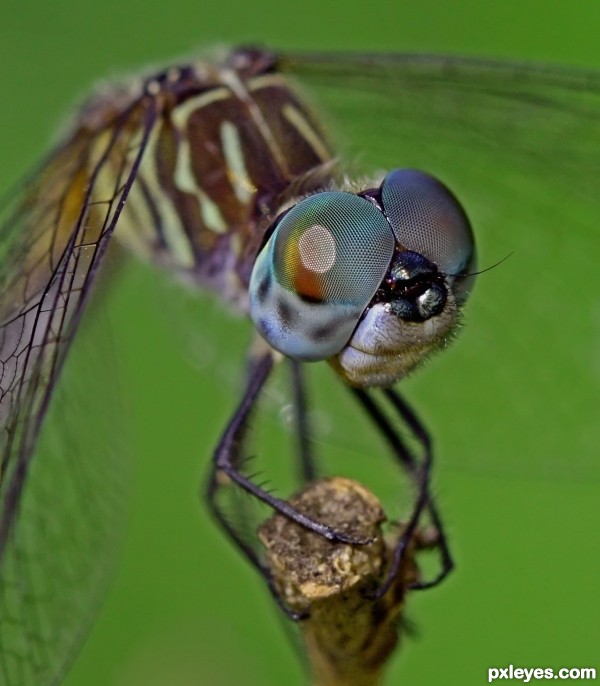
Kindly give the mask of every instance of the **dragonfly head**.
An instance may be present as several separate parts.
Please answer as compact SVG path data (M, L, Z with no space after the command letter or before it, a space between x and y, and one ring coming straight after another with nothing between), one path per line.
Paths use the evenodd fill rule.
M292 358L306 361L329 360L344 378L356 386L387 386L406 375L432 352L448 344L459 323L460 312L472 285L475 262L475 246L471 226L458 200L440 181L422 171L400 169L389 172L379 187L356 194L339 191L323 191L302 199L280 218L256 261L250 283L250 314L259 331L273 348Z

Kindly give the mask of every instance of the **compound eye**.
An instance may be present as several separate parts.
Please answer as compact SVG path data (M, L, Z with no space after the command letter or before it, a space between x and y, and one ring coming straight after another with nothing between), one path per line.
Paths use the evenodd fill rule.
M365 308L379 286L389 265L394 245L393 235L385 218L372 203L350 193L338 192L323 192L306 199L285 215L276 232L273 264L276 278L281 286L296 294L300 299L310 302L327 304L346 303Z
M459 277L475 270L475 243L470 223L460 203L448 188L433 176L417 170L405 169L391 171L384 179L381 189L381 200L398 242L408 250L420 253L437 266L440 271L446 275Z
M395 240L387 220L372 202L350 193L332 191L319 193L302 200L282 218L258 258L253 271L250 287L251 316L269 343L278 350L289 356L307 360L325 359L339 352L346 344L360 317L383 280L392 258Z

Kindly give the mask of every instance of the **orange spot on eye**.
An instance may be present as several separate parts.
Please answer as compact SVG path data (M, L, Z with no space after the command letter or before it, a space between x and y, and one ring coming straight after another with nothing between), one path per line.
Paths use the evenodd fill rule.
M295 276L294 283L296 291L301 298L316 302L321 302L325 299L324 294L323 281L320 274L309 270L303 267Z
M298 234L290 235L285 252L285 271L288 282L293 289L301 298L316 302L322 302L326 297L326 274L334 264L336 255L335 241L329 230L322 226L314 225Z

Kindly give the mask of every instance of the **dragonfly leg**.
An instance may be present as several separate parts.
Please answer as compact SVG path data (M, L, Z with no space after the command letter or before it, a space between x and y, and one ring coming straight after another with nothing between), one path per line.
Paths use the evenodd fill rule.
M213 516L221 527L255 569L260 573L267 583L270 592L276 602L286 615L295 622L307 617L308 615L291 609L283 602L280 592L276 587L271 571L262 561L254 549L240 534L225 515L217 503L216 495L220 487L219 478L219 470L213 465L207 485L206 493L208 505Z
M439 512L429 493L430 477L433 459L432 443L429 434L416 415L398 393L392 389L386 389L384 393L392 406L423 448L424 456L419 462L405 444L397 430L370 395L363 389L351 389L377 428L381 431L392 451L394 457L409 475L417 487L417 495L411 516L403 533L398 540L394 549L390 566L385 580L376 591L375 596L380 599L388 590L398 573L403 560L405 550L413 535L423 513L427 512L433 525L438 533L437 549L440 555L440 571L433 579L415 584L410 588L419 589L429 588L438 584L449 574L453 567L453 563L443 525Z
M429 492L430 478L433 461L433 452L431 438L427 430L410 406L395 390L390 388L385 390L385 394L398 413L424 448L424 457L422 468L427 474L426 484L428 500L427 509L433 525L438 533L438 549L440 553L441 566L440 571L433 579L416 584L413 588L418 589L430 588L441 583L452 570L454 566L442 520L438 510Z
M289 360L291 375L293 399L295 431L297 442L297 451L301 481L306 484L317 479L317 470L310 440L310 429L308 418L304 371L301 363L296 360Z
M239 470L239 465L243 456L244 439L252 411L265 384L272 370L273 362L270 352L251 360L246 389L241 401L223 434L214 453L212 468L207 490L207 498L210 510L218 522L245 556L258 570L271 585L271 575L254 549L231 524L221 509L217 498L219 490L223 487L230 487L233 483L291 520L333 542L347 543L353 545L362 545L370 543L371 539L358 539L338 531L300 512L288 503L275 497L254 483Z

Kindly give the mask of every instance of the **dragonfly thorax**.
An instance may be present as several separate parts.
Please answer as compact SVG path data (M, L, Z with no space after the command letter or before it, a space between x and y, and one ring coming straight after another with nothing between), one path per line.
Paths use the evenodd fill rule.
M262 239L263 227L269 225L288 193L299 194L327 182L333 165L331 148L314 117L284 76L274 72L267 55L239 50L220 66L200 63L172 68L137 84L137 101L128 90L114 88L94 99L85 112L85 126L106 116L105 128L90 167L96 166L115 130L125 125L114 117L114 101L129 98L142 112L126 120L132 136L109 152L109 164L104 163L98 183L103 199L113 194L120 160L124 153L132 158L141 150L139 165L115 236L137 255L170 271L188 284L211 289L223 299L244 308L250 271ZM143 117L151 105L157 109L154 123L143 130Z

